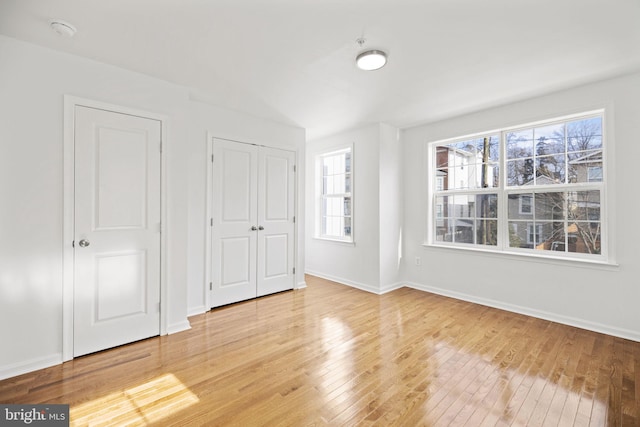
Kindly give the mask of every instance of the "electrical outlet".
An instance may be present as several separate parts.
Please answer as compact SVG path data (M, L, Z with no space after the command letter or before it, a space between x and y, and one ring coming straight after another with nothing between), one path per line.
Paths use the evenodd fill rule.
M419 257L415 257L415 265L417 266L421 266L422 264L421 258Z

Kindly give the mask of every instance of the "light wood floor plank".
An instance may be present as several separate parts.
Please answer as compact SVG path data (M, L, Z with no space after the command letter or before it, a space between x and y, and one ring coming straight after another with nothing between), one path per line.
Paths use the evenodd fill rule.
M82 357L58 366L0 381L0 403L70 403L72 425L245 426L273 425L294 426L535 426L640 425L640 343L634 342L406 288L379 296L307 275L308 288L223 307L191 318L192 329L178 334L154 338Z

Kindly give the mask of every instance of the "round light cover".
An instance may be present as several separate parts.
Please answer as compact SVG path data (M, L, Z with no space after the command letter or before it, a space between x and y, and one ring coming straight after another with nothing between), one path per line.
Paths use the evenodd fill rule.
M363 70L369 71L376 70L381 68L385 65L387 61L387 57L385 52L378 50L369 50L359 54L356 59L356 63L358 67Z
M77 32L76 28L72 25L66 22L59 20L52 20L50 24L51 29L61 36L67 37L71 37Z

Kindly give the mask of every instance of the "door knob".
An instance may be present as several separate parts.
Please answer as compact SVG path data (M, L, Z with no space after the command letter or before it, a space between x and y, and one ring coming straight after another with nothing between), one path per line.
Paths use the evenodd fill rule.
M83 247L87 247L91 244L90 243L88 240L82 239L79 242L79 246L85 248Z
M259 226L258 229L259 230L264 230L264 227L263 226Z
M257 229L257 227L256 226L252 226L251 229L251 231L256 231Z

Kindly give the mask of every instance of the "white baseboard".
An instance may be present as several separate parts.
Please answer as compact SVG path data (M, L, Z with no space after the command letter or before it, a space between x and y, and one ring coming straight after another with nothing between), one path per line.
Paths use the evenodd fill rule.
M295 288L296 289L303 289L307 287L306 281L302 280L303 281L298 282Z
M478 304L546 320L579 328L635 341L640 343L640 332L614 327L586 320L530 308L466 294L426 285L410 282L406 282L405 286L419 290Z
M380 295L399 289L405 286L403 282L398 282L382 286L380 289L373 286L353 281L336 276L333 276L329 274L321 273L314 271L308 270L304 273L314 276L329 280L352 287L372 293Z
M404 282L398 282L391 284L382 286L380 291L377 293L381 295L401 288L405 286Z
M187 315L187 317L190 317L196 315L202 314L208 311L204 305L200 305L202 306L199 306L188 308Z
M168 325L167 330L167 334L172 334L184 331L191 329L191 328L190 324L188 320L184 320L184 321Z
M62 363L62 353L57 353L55 354L20 362L13 364L0 367L0 380L24 374L30 372L60 364Z
M457 299L512 312L546 320L591 331L640 342L640 332L633 330L626 329L563 315L530 308L517 305L440 288L412 282L405 282L388 285L379 290L372 286L352 281L339 277L310 270L306 270L306 274L315 276L349 286L380 295L400 288L404 286L427 292Z
M374 286L369 285L353 281L339 277L331 275L310 270L308 270L304 273L314 276L335 282L345 285L353 287L361 290L376 294L380 294L380 290Z

